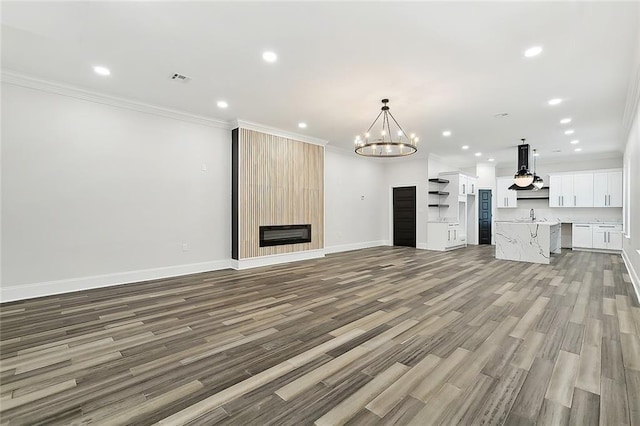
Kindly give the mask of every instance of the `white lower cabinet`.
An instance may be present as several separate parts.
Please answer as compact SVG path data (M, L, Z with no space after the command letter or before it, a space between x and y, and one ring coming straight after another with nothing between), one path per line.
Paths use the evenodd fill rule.
M592 231L592 225L588 224L573 224L572 229L572 248L593 248Z
M434 250L443 251L467 246L466 245L466 233L463 227L458 223L433 222L429 222L427 232L427 248L430 250Z
M581 248L622 251L622 225L590 224L573 224L572 229L572 248Z

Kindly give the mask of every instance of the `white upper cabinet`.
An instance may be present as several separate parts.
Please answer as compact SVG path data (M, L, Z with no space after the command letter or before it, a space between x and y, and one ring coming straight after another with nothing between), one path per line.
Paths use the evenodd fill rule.
M622 207L622 171L614 171L592 172L588 171L572 173L552 174L549 178L549 207Z
M498 177L496 181L497 183L497 197L496 204L497 208L517 208L517 195L516 191L507 189L512 185L514 181L512 177Z
M468 185L468 177L464 175L459 175L459 190L458 194L463 196L468 194L469 190Z
M622 171L615 171L611 172L598 172L594 173L594 189L593 194L595 207L622 207L622 198L623 188Z
M470 177L467 179L468 191L468 195L476 195L477 189L477 179L475 178Z
M582 173L573 175L574 199L574 207L593 207L594 201L594 182L593 173Z
M575 207L574 182L574 175L551 175L549 181L549 203L550 207Z

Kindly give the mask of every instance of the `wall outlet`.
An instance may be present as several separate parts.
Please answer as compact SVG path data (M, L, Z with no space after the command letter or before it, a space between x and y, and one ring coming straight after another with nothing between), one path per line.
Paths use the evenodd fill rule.
M361 200L364 200L365 198L365 196L363 195L361 195Z
M185 243L183 244L182 245L182 251L187 252L185 251L189 251L189 244Z

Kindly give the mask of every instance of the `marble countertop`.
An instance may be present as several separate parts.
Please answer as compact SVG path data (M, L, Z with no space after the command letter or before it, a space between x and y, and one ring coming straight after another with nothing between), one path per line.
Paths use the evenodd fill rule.
M515 224L528 225L532 224L539 225L559 225L560 223L561 222L549 221L535 221L527 220L529 221L521 220L513 220L509 221L507 220L501 221L499 220L494 222L499 223L504 223Z

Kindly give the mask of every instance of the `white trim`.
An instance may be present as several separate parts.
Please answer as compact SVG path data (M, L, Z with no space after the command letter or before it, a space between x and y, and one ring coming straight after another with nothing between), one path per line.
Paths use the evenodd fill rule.
M1 81L6 84L38 90L92 102L154 115L207 126L224 129L231 129L229 122L194 114L132 100L112 96L101 93L91 91L77 87L49 81L8 71L3 71L1 75Z
M265 266L274 265L298 261L320 258L324 257L325 253L324 249L320 249L316 250L310 250L299 252L278 254L238 260L231 260L230 265L232 269L240 270Z
M416 246L417 249L424 250L429 250L428 245L427 243L418 243Z
M105 287L166 278L231 268L229 259L149 269L131 271L101 275L19 285L0 287L0 302L6 302L27 299Z
M356 243L340 245L325 247L325 254L335 253L356 250L374 247L383 246L389 246L389 240L379 240L377 241L372 241Z
M640 302L640 279L637 272L634 268L625 250L623 248L622 253L622 257L632 282L632 287L634 288L636 295L636 300Z
M232 129L238 128L242 128L255 131L295 140L324 147L328 144L327 140L317 138L310 136L287 131L264 125L239 119L237 119L230 122L230 124Z

